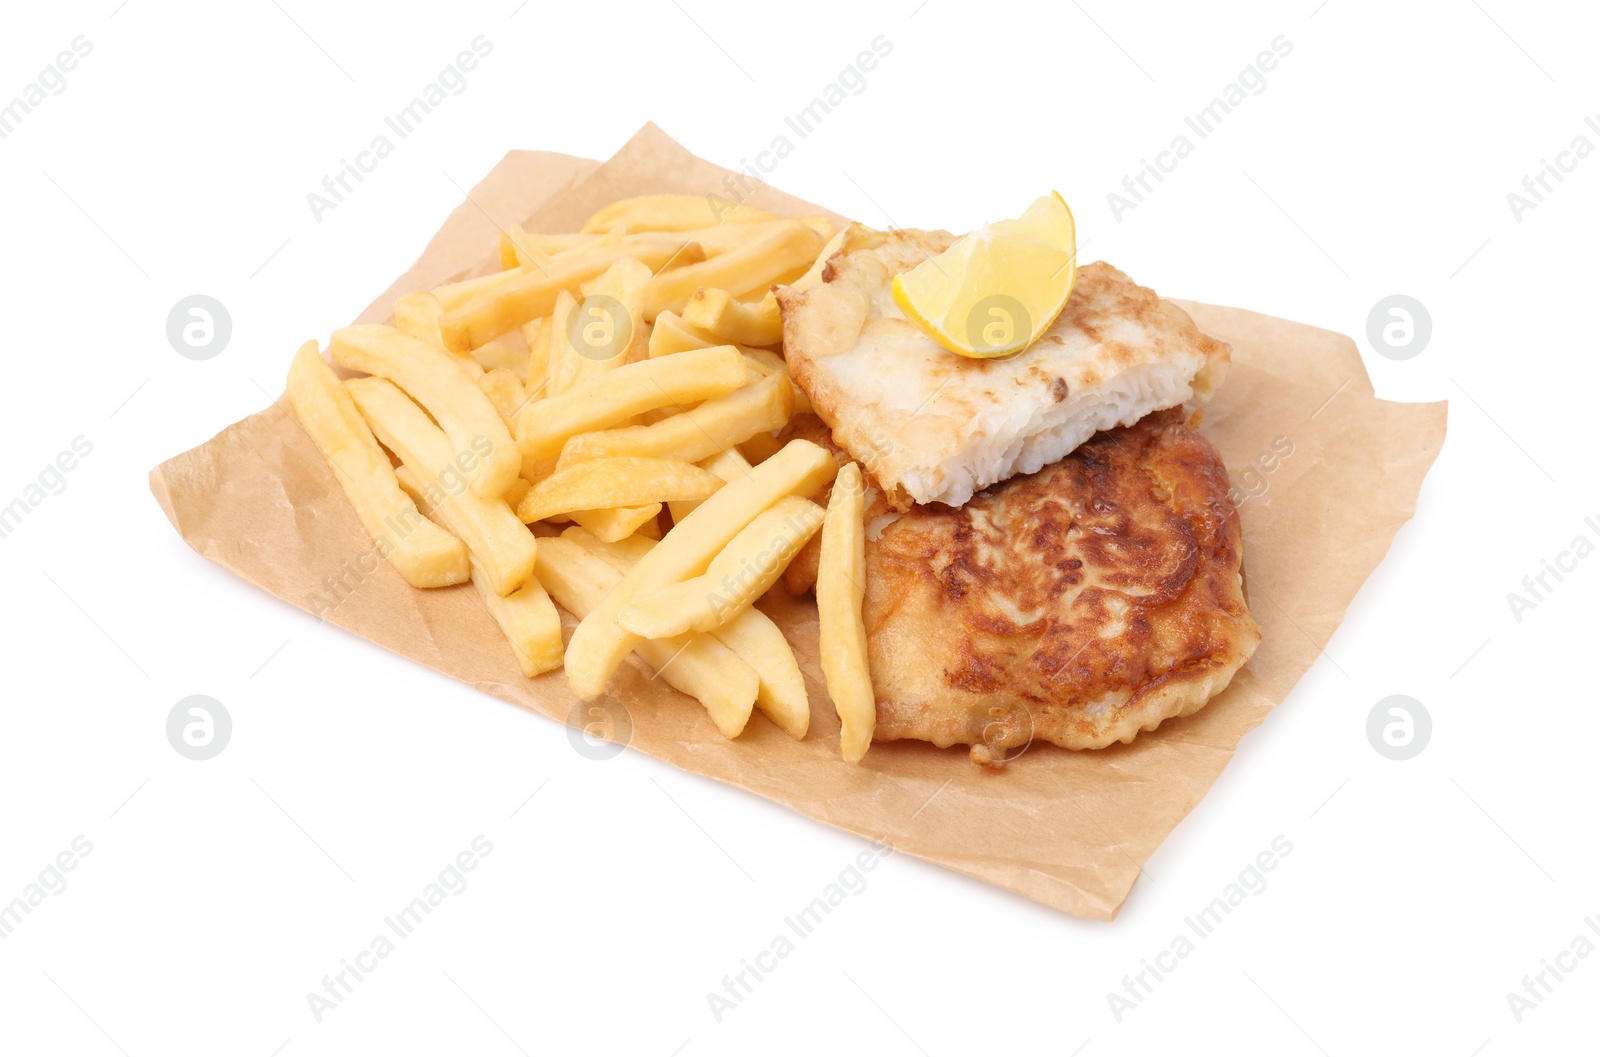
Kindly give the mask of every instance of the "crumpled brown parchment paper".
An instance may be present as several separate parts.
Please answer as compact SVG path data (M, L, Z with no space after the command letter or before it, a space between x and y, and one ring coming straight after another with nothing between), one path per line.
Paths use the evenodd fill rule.
M876 745L859 766L839 760L837 727L817 666L815 605L775 597L762 605L788 630L807 678L814 712L810 735L797 743L757 715L735 743L722 739L698 704L653 680L636 660L624 666L610 688L632 716L632 748L1075 915L1111 920L1129 892L1143 863L1212 785L1240 742L1303 676L1413 510L1420 486L1445 437L1445 404L1400 404L1376 399L1354 344L1342 335L1237 309L1182 303L1202 329L1233 346L1233 366L1225 386L1207 410L1202 430L1221 450L1238 489L1250 601L1264 636L1262 646L1226 692L1199 713L1107 750L1081 753L1036 744L1001 774L969 764L965 749L904 742ZM471 587L417 591L372 555L372 546L315 447L280 402L152 470L151 489L173 525L199 554L278 597L506 701L567 723L576 703L559 671L528 681ZM833 214L692 156L651 124L604 165L558 154L515 151L506 156L453 212L413 267L357 319L382 322L396 296L495 267L496 227L522 221L531 231L575 231L592 211L618 198L645 193L717 194L786 215Z

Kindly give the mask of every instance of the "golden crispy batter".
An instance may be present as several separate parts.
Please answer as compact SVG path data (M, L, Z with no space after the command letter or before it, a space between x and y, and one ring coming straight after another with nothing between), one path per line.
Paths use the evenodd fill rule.
M1260 642L1242 590L1240 522L1228 495L1228 475L1215 449L1173 409L1098 435L1053 466L984 490L962 508L919 506L868 542L865 617L878 708L876 740L921 739L943 746L967 743L979 763L1003 763L1035 738L1070 748L1100 748L1154 728L1164 719L1193 713L1224 688Z
M804 291L780 288L785 354L796 382L844 449L873 472L894 508L907 511L915 503L963 504L977 489L1050 465L1098 431L1132 423L1154 410L1206 399L1226 374L1229 346L1198 331L1187 314L1104 262L1081 267L1068 305L1039 339L1020 353L994 359L969 359L946 351L903 314L891 295L892 278L947 248L955 240L948 232L907 230L881 232L853 224L823 272L824 281Z

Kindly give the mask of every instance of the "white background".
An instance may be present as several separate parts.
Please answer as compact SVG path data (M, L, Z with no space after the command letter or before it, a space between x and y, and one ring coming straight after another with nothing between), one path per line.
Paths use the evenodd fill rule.
M1598 160L1589 157L1519 222L1506 197L1600 115L1593 9L1489 0L1202 5L863 3L429 4L102 2L13 9L0 42L0 101L19 91L80 33L94 50L0 145L6 345L0 504L11 501L80 434L94 450L0 547L8 618L0 761L0 903L17 896L79 834L94 850L0 946L0 1051L153 1054L918 1052L1468 1054L1593 1052L1600 956L1587 959L1518 1024L1505 998L1600 915L1593 819L1597 718L1592 681L1600 559L1587 559L1517 621L1505 596L1600 520L1592 465ZM512 147L605 157L648 119L703 156L737 168L881 34L894 51L775 172L774 184L870 223L967 228L1059 187L1074 207L1085 248L1164 293L1291 317L1354 336L1382 397L1450 401L1449 438L1408 524L1321 658L1151 861L1116 923L1083 922L898 855L719 1024L705 1001L866 846L862 841L633 753L599 763L574 753L562 729L383 652L231 578L186 549L148 495L147 470L267 403L299 342L344 324L411 262L460 195ZM437 912L319 1025L305 1000L479 833L495 850ZM305 198L480 33L494 52L344 203L315 222ZM1106 1000L1279 834L1295 849L1254 896L1119 1025ZM1138 208L1114 220L1106 197L1281 34L1294 51ZM178 357L164 335L169 308L194 292L223 300L235 330L224 354L203 363ZM164 721L176 700L199 692L223 701L235 727L222 755L197 764L168 746ZM1364 337L1369 309L1393 292L1418 297L1432 314L1432 341L1412 360L1380 358ZM1433 716L1433 739L1415 760L1391 762L1367 743L1367 712L1391 693L1415 696Z

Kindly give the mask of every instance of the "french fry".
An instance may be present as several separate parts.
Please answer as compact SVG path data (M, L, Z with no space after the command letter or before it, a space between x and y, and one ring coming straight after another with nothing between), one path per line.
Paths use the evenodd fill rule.
M794 383L785 359L777 353L769 349L741 346L740 348L752 370L763 376L778 374L782 376L789 385L794 405L793 414L811 413L813 409L808 397L800 387Z
M749 608L732 620L716 629L713 635L756 671L759 681L756 706L775 724L796 740L804 739L809 727L810 709L804 679L793 651L780 627L760 609Z
M645 504L605 509L573 511L570 517L596 536L607 541L623 540L639 532L652 530L662 506L658 501ZM569 520L569 515L556 514L544 520L551 521ZM526 487L512 505L514 509L519 506L528 489ZM530 398L530 402L543 394L535 393ZM523 481L530 486L532 482Z
M781 373L787 380L789 376L787 364L782 356L769 349L743 346L739 346L750 367L762 377Z
M566 338L567 330L571 314L577 306L577 300L571 292L562 289L557 295L553 304L546 333L547 350L546 357L547 382L543 396L548 397L556 396L569 389L578 372L577 357Z
M711 195L648 195L616 201L591 215L581 229L584 233L595 234L604 233L619 226L628 232L676 232L726 223L735 224L776 219L773 214Z
M701 574L725 545L757 515L787 495L810 495L832 479L838 468L832 456L821 447L803 440L795 440L748 476L721 488L678 524L626 574L615 590L578 625L568 646L566 667L574 692L585 701L599 696L620 661L642 639L619 625L615 619L640 593ZM612 372L661 363L674 363L696 354L686 353Z
M429 588L464 582L470 575L467 548L462 541L426 519L401 490L390 462L336 374L321 357L315 340L300 347L288 373L287 394L299 422L322 453L380 554L414 587Z
M735 447L731 447L699 463L701 467L714 473L726 483L740 479L748 474L752 466ZM680 522L699 505L699 501L674 501L668 505L674 525Z
M781 429L788 421L794 406L790 388L785 378L769 377L647 426L631 426L577 435L565 442L557 465L559 470L592 459L625 455L654 458L666 458L698 463L759 433Z
M708 333L686 323L674 313L664 312L659 315L652 326L648 355L652 358L716 346L722 344ZM792 380L786 363L780 355L768 349L735 343L754 373L761 377L780 372L788 379L794 400L793 414L807 413L813 410L808 397Z
M528 363L525 373L524 384L531 399L537 399L544 395L548 385L550 346L548 329L550 325L550 317L539 317L524 325L523 334L529 349Z
M656 545L656 541L636 537L614 542L601 541L580 527L574 526L563 531L561 536L582 546L587 550L606 561L620 572L626 572Z
M792 285L806 274L809 269L809 265L802 265L796 267L772 280L767 289L775 292L776 288Z
M468 480L476 496L500 496L520 474L521 457L511 433L486 395L463 376L443 350L384 325L357 325L334 331L330 341L330 354L335 364L392 381L423 406L439 425L457 453L477 452Z
M431 293L425 291L405 295L396 300L394 309L395 327L403 333L436 346L441 349L445 349L438 322L443 310L439 300ZM470 378L475 379L484 372L484 367L470 355L450 353L451 360Z
M776 296L771 290L757 303L737 301L727 290L703 287L695 292L685 306L682 316L684 322L708 332L722 342L761 346L776 345L782 341L782 323Z
M640 641L630 646L670 685L700 701L721 733L731 739L743 732L759 692L759 678L754 670L714 637L696 635L652 642ZM625 576L608 563L567 538L555 537L542 540L536 573L539 580L561 606L583 620L598 612Z
M775 583L791 559L822 526L824 509L807 499L788 495L749 522L711 562L705 574L638 595L617 617L623 627L645 638L655 639L693 631L710 633L753 605Z
M598 277L581 285L581 300L563 292L557 299L550 318L551 379L547 395L556 395L615 368L646 357L648 336L641 312L643 290L652 277L649 268L632 258L617 262Z
M660 408L652 409L634 417L633 424L642 425L650 425L676 415L683 413L682 409L675 404Z
M698 245L666 235L631 242L585 248L559 260L555 270L522 269L498 274L514 277L490 288L468 302L447 309L439 321L446 347L453 351L468 352L537 317L551 313L558 292L576 290L580 284L600 274L620 259L634 258L663 275L669 264L675 270L704 261L704 252Z
M523 275L523 270L519 269L505 270L436 287L432 292L445 311L456 309L482 296L488 292L511 283Z
M501 230L498 242L498 253L502 271L519 267L521 263L518 257L515 246L507 230Z
M782 444L775 437L768 433L757 433L739 445L740 452L754 465L759 465L781 450Z
M767 236L706 260L657 273L646 290L643 314L646 321L653 321L663 311L680 313L694 292L702 286L720 287L736 297L767 285L791 269L814 259L825 239L815 231L801 222L791 222L780 226ZM442 324L447 341L451 337L447 314Z
M677 232L675 237L699 244L710 259L767 238L776 232L799 224L817 233L820 246L834 234L832 224L823 217L782 218L738 224L725 224ZM813 263L810 257L789 269L792 278L798 278ZM629 236L625 241L652 237L641 234Z
M396 328L404 333L443 348L442 336L438 328L438 318L443 312L443 306L432 292L420 291L404 295L396 300L394 310Z
M645 532L653 525L662 507L662 503L655 502L647 504L598 510L573 511L570 519L600 539L607 542L619 542Z
M598 276L580 285L580 292L586 298L600 293L614 296L620 300L637 303L644 287L652 274L650 269L637 259L626 258L616 262Z
M485 371L505 369L521 380L528 367L528 357L525 351L502 339L497 339L470 351L470 358Z
M722 343L707 332L686 323L674 313L662 312L651 326L648 355L652 358L698 349L716 346ZM735 343L754 371L763 376L780 371L789 379L788 365L780 355L768 349ZM812 408L808 396L790 379L795 414L811 412Z
M832 239L836 233L833 224L825 217L817 216L799 218L802 222L818 233L824 244Z
M660 312L654 321L649 348L649 357L654 358L680 352L720 345L710 334L688 325L678 314L671 312Z
M383 554L417 587L472 581L528 679L565 665L575 695L592 701L633 651L669 684L699 700L725 737L738 737L755 706L796 740L805 737L811 719L805 679L785 634L756 604L799 563L818 565L824 675L841 723L841 752L857 762L870 747L875 713L861 614L865 568L861 469L800 438L783 445L776 436L808 402L783 359L779 286L815 284L846 240L827 217L786 218L715 195L648 195L612 203L589 217L579 234L540 234L509 224L498 237L498 270L399 297L390 325L356 324L333 333L324 360L314 342L298 351L287 394ZM559 603L580 619L569 646L563 649ZM845 472L825 511L820 494Z
M477 378L477 385L489 398L508 429L514 428L515 417L527 400L526 394L517 376L507 369L498 368L486 372Z
M512 594L503 598L496 593L486 572L480 564L473 562L471 578L492 618L496 621L512 648L523 674L529 678L561 666L563 654L562 634L560 617L547 593L533 576ZM403 464L395 471L404 489L418 503L426 503L427 483L412 467ZM429 515L449 525L449 503L428 509Z
M515 266L540 270L550 270L553 266L553 256L543 249L519 224L513 223L506 231L502 232L501 249L502 264L506 267L506 246L510 247L512 260Z
M709 459L703 461L700 465L721 477L726 484L747 477L754 466L735 448L731 448Z
M822 281L823 272L829 260L841 249L848 231L848 227L834 234L819 253L810 268L798 279L788 285L796 291L806 291Z
M860 762L870 746L876 721L875 697L868 668L867 645L862 615L865 575L864 542L864 485L859 466L852 461L839 470L830 498L822 533L819 573L816 589L819 621L819 654L827 688L841 722L841 753L847 762Z
M584 358L574 346L568 335L574 314L583 311L575 298L564 291L558 298L552 315L548 317L546 342L549 379L540 396L551 396L569 389L580 374L587 374L583 368ZM623 539L654 525L661 508L659 501L639 505L597 510L575 511L572 518L600 538L611 541ZM620 263L591 283L599 283L615 272L614 280L631 280L636 287L648 279L648 269L641 278L638 271L617 271L623 265L643 266L632 260ZM638 325L637 305L629 315L632 323ZM637 289L631 296L637 298Z
M647 358L648 328L642 317L644 291L652 277L652 271L638 260L630 258L614 264L599 276L581 286L583 301L578 305L576 326L569 320L568 339L587 362L601 370ZM607 297L615 304L606 303Z
M760 680L756 704L767 717L796 740L803 739L808 731L810 712L804 679L793 652L780 628L759 609L750 608L711 633L754 669ZM580 544L621 572L627 572L654 544L638 537L607 545L577 528L565 530L563 538Z
M502 271L532 266L547 267L552 258L566 252L588 248L599 243L601 236L577 234L544 234L527 232L520 224L513 224L499 234L498 246Z
M560 667L563 661L563 648L560 616L544 587L532 576L512 594L502 598L495 591L487 575L474 563L473 582L490 614L501 628L513 650L523 674L529 678Z
M743 357L732 347L716 347L625 365L564 393L529 404L518 418L516 434L521 451L532 472L543 472L547 464L553 465L566 441L574 435L609 428L647 410L719 397L744 385L749 375Z
M602 241L602 236L594 234L581 234L573 233L551 234L528 232L524 229L523 234L526 244L550 256L555 257L593 247Z
M804 595L813 590L817 581L820 561L821 539L817 535L803 547L786 568L783 575L783 584L788 593L794 596ZM869 482L866 486L867 498L866 507L872 508L876 491ZM819 492L811 498L817 502L826 504L827 498ZM840 459L848 459L841 454Z
M502 498L482 498L472 495L465 486L469 452L458 456L444 434L410 398L389 380L374 377L352 379L344 384L377 438L425 481L428 501L434 507L444 508L475 561L483 567L496 594L504 598L521 587L532 573L536 552L535 539Z
M517 508L517 514L527 524L558 514L640 505L674 499L704 499L723 486L722 480L715 475L688 462L630 456L619 456L586 461L558 471L533 486Z
M676 313L661 312L650 326L649 357L653 358L728 344L718 340L707 332L686 323ZM731 343L749 358L756 354L777 355L768 350L736 343ZM772 371L760 368L758 373L764 375ZM752 367L758 367L753 361Z

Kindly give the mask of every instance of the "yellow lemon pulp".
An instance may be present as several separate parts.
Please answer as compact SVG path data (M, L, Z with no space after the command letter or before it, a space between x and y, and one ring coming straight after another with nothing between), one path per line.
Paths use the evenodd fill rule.
M1073 216L1059 193L1053 192L1035 201L1019 218L996 222L969 233L944 252L893 278L892 295L906 316L948 351L972 358L993 358L1017 352L1036 340L1052 324L1067 302L1076 278L1076 243Z

